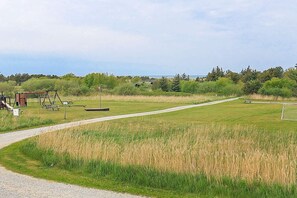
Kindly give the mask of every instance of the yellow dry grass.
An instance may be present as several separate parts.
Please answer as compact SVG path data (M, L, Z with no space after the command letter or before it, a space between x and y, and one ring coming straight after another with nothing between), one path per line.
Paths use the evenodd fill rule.
M295 97L287 98L279 97L271 96L256 94L251 94L253 95L250 95L249 94L248 99L259 100L275 101L297 101L297 98Z
M211 100L216 100L226 98L223 96L207 95L203 95L183 96L144 96L140 95L132 96L110 95L104 95L103 97L102 95L102 100L111 101L135 102L139 102L160 103L198 103ZM79 101L86 100L98 100L98 96L87 96L89 97L83 96L80 96L76 97L65 97L65 99L70 100L81 100Z
M289 135L285 142L278 142L277 137L281 135L276 136L276 140L272 141L259 133L256 128L252 127L248 128L240 126L229 127L213 125L211 126L200 126L190 125L180 131L172 131L167 123L157 123L154 125L147 125L131 123L124 126L116 123L114 127L109 123L100 123L102 124L91 125L87 127L80 127L41 135L37 139L37 144L40 149L50 149L59 154L67 153L74 159L110 161L124 165L137 165L151 167L163 171L170 171L180 173L187 173L194 174L203 173L210 177L214 177L218 179L227 176L236 179L244 179L250 182L255 181L259 181L271 184L276 183L285 185L296 184L297 146L293 137ZM117 132L109 135L115 128L119 128ZM162 131L161 134L154 132L157 130ZM89 131L87 135L82 132ZM93 136L96 134L100 136Z

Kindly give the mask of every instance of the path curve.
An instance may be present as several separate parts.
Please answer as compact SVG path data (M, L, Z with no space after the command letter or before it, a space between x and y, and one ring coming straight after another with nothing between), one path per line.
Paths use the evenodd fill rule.
M115 198L119 197L123 198L138 197L132 195L121 193L112 192L112 191L99 190L61 183L35 178L23 175L6 170L4 167L0 166L0 197L12 198L23 197L33 198L50 197L61 197L65 198L84 197L110 197ZM232 98L230 99L221 100L201 104L181 106L167 109L141 113L113 116L91 119L45 127L14 132L4 134L0 134L0 149L19 141L44 133L77 126L106 121L127 118L151 115L166 113L198 107L213 105L221 103L233 101L240 98Z

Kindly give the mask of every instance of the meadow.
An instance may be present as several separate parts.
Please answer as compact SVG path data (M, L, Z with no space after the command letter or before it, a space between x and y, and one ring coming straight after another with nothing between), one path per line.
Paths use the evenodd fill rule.
M281 104L244 104L244 100L232 102L210 106L151 116L118 120L77 127L45 134L13 145L4 149L0 154L0 162L6 167L15 171L43 178L86 186L157 197L282 197L297 197L297 169L297 135L296 131L297 123L289 121L281 121Z
M28 102L28 107L21 107L22 115L18 118L14 117L8 112L4 110L0 110L0 133L29 128L62 123L81 120L108 116L133 113L157 110L188 104L194 104L224 98L222 97L207 95L185 96L178 97L176 96L127 96L105 95L102 98L102 107L110 107L110 112L86 112L81 105L85 105L89 108L95 107L99 107L99 100L98 96L80 97L69 96L61 98L64 101L72 101L75 105L71 107L66 107L66 121L64 118L64 107L60 105L60 111L52 111L41 108L37 99L30 99Z

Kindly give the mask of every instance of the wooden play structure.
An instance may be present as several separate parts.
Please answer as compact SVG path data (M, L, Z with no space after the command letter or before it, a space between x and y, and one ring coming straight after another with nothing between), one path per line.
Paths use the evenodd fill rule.
M63 105L63 103L57 91L58 90L47 90L49 91L33 92L15 93L15 105L18 107L26 107L28 104L28 98L33 97L38 97L40 105L44 108L46 109L53 110L59 110L59 105L56 103ZM52 92L53 94L53 95L51 94Z
M13 111L13 107L11 105L11 98L7 96L6 97L3 93L3 91L0 96L0 110L5 109L9 111Z
M27 105L27 95L24 93L16 93L15 96L15 106L20 107L26 107Z

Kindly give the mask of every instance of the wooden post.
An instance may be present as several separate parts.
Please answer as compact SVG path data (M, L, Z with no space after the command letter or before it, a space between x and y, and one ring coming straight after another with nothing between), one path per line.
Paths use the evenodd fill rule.
M101 96L102 90L101 86L99 86L99 108L101 108Z
M282 109L281 120L285 119L284 118L284 113L285 105L284 103Z

